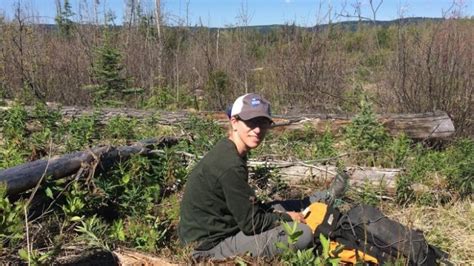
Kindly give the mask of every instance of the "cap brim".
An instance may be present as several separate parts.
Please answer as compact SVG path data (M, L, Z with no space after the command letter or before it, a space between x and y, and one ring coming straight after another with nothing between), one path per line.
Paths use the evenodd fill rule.
M273 124L273 119L267 113L257 112L245 112L247 113L242 113L238 115L242 120L248 120L259 117L263 117L268 118Z

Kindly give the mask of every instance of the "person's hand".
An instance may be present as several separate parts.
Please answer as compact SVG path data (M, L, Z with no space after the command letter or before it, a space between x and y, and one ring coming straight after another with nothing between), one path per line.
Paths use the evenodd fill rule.
M297 222L306 224L306 222L302 213L300 212L296 212L290 211L286 213L291 217L293 221L297 221Z

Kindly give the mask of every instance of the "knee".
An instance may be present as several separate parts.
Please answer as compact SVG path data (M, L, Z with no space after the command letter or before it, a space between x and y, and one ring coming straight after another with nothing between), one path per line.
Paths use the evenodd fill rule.
M302 231L302 233L299 237L297 241L294 246L294 248L298 250L302 250L307 248L311 246L313 242L313 234L312 230L308 225L304 224L298 224L298 230Z

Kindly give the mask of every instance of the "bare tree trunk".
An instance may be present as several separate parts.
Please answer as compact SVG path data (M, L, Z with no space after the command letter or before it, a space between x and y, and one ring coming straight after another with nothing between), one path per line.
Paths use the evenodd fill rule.
M161 85L162 77L162 59L163 47L162 43L161 24L162 20L161 15L161 0L155 0L155 19L157 31L157 35L158 41L157 39L158 47L158 56L157 54L158 60L158 65L157 69L159 81L160 86Z

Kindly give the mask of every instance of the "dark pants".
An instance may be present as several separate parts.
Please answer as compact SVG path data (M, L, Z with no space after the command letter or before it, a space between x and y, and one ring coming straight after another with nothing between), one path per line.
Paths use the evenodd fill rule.
M249 255L255 257L273 257L283 252L283 250L276 247L276 243L281 242L288 245L288 235L284 230L282 225L276 227L255 235L245 235L242 231L223 240L217 245L211 249L206 251L200 251L196 250L192 253L192 257L197 260L205 258L214 259L223 259L239 255ZM268 204L278 211L301 211L314 202L323 202L327 200L327 192L317 192L309 197L299 200L274 201ZM302 250L310 247L313 242L313 234L311 229L305 224L298 224L298 230L302 231L302 234L292 248L296 250ZM289 225L294 225L291 221Z

